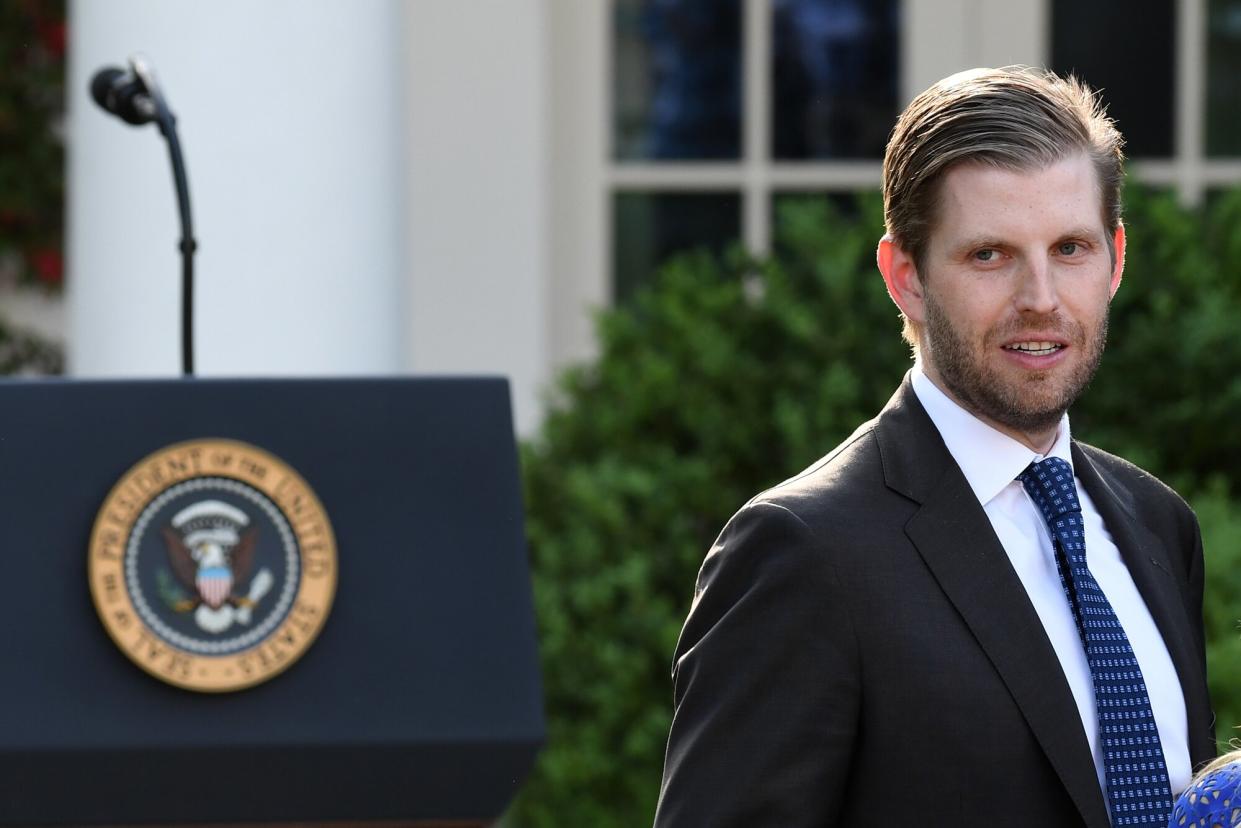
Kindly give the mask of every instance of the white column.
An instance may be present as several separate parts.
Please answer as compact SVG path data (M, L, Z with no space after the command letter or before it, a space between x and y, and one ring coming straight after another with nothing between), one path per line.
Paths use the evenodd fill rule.
M549 194L550 208L549 363L554 367L593 358L597 351L592 312L610 304L610 192L606 181L610 153L611 55L609 3L593 1L553 0L549 8L550 44L550 137Z
M539 397L548 378L547 336L549 303L547 201L547 14L544 0L419 0L406 5L406 26L410 65L408 76L409 216L406 231L411 269L407 306L410 323L409 363L420 373L488 373L508 376L512 383L518 432L529 433L540 419Z
M1050 0L903 0L901 82L902 101L907 102L938 80L957 72L976 67L997 67L1015 64L1042 66L1050 60Z
M1187 206L1199 206L1206 194L1205 168L1206 138L1207 49L1205 45L1208 22L1206 0L1182 0L1177 5L1176 84L1175 156L1176 175L1181 203Z
M69 366L78 375L176 375L179 371L179 228L167 151L154 124L133 129L89 101L88 80L99 67L120 64L135 51L151 60L176 115L188 171L198 249L196 362L200 375L388 373L403 368L404 269L403 6L396 0L211 0L72 0L70 8L68 242Z

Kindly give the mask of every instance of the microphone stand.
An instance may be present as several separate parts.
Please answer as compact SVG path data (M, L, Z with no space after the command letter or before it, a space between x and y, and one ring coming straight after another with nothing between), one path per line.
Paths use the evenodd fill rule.
M197 246L193 233L190 201L187 176L175 125L175 118L158 87L153 71L142 56L136 55L131 57L129 62L133 72L143 83L155 106L155 117L159 130L167 141L176 192L180 222L181 236L178 247L181 253L182 265L182 295L181 322L182 372L185 377L193 376L193 259Z

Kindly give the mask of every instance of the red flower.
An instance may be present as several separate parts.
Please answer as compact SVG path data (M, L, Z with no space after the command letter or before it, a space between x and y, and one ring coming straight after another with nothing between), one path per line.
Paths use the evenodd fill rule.
M39 36L45 48L54 56L59 58L64 56L66 47L66 26L64 20L42 20L39 24Z
M26 0L22 5L28 24L36 35L43 49L56 58L63 58L66 48L66 33L65 12L63 4L50 4L37 0Z
M39 280L48 285L59 285L63 278L63 256L59 250L51 248L44 248L32 252L29 256L29 262Z

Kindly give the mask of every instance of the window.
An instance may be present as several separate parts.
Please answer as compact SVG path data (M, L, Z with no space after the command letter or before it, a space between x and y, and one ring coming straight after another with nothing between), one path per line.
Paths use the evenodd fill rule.
M897 89L898 10L896 0L773 0L771 44L772 157L782 160L881 158L891 126L898 112Z
M621 302L627 299L660 264L676 253L702 247L718 254L740 237L740 199L736 192L707 193L653 192L617 192L613 204L614 225L613 258L613 300Z
M609 35L611 50L610 150L606 174L609 189L612 298L623 300L668 256L695 246L718 251L742 239L752 251L767 251L772 234L772 199L783 191L843 191L879 185L882 152L898 108L899 2L890 0L614 0Z
M1207 32L1206 155L1212 158L1241 157L1241 56L1241 0L1210 0Z
M1136 159L1168 159L1174 155L1176 48L1177 15L1174 0L1128 0L1123 14L1118 14L1116 5L1102 0L1053 0L1052 11L1051 68L1061 74L1072 73L1100 91L1126 142L1126 156Z
M613 155L618 160L677 160L739 159L741 143L741 3L737 0L617 0L614 7Z
M779 203L804 198L830 198L843 207L852 193L880 187L882 147L898 112L913 95L950 72L974 66L1030 63L1075 70L1102 92L1127 138L1131 178L1175 190L1185 203L1199 203L1209 190L1235 186L1241 176L1241 0L1135 0L1120 13L1110 0L940 0L932 4L901 0L611 0L557 5L557 42L568 43L554 85L560 110L560 192L557 312L576 315L592 305L626 298L667 257L688 246L717 250L739 240L757 254L770 251ZM558 353L580 355L590 352L589 325L576 323Z

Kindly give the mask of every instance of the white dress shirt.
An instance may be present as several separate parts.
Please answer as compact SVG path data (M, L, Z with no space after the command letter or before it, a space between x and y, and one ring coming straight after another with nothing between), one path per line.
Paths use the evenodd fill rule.
M1106 787L1093 684L1084 649L1057 568L1052 540L1042 514L1016 478L1030 463L1053 455L1071 464L1069 418L1063 417L1053 447L1043 456L976 418L951 399L926 376L919 363L911 371L913 391L929 415L989 519L1047 633L1075 699L1105 797ZM1191 777L1186 708L1180 683L1164 641L1099 513L1079 478L1075 478L1084 523L1088 566L1122 624L1141 669L1150 699L1174 795L1187 786Z

